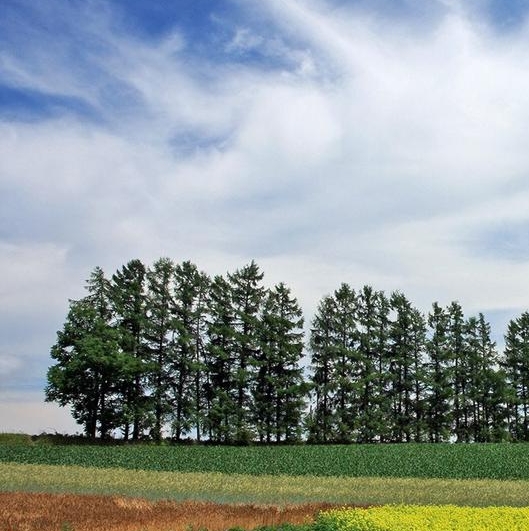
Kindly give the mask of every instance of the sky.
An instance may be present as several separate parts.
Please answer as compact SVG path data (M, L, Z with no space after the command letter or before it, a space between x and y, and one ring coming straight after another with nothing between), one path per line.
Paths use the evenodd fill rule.
M444 306L457 299L468 317L483 311L500 346L507 322L529 307L529 0L158 0L0 0L0 432L81 432L65 408L43 403L50 348L65 320L69 300L83 297L85 281L97 265L109 275L135 257L150 265L161 256L191 261L209 274L224 274L255 260L264 272L267 287L283 280L302 304L308 324L320 299L346 282L356 289L368 284L387 293L400 289L424 313L435 300Z

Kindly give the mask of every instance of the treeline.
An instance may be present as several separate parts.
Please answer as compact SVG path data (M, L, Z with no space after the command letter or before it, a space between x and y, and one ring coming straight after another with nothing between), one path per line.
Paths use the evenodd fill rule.
M69 313L50 354L56 362L49 370L46 399L69 407L88 438L107 438L118 429L125 440L151 439L160 442L166 428L175 442L187 438L221 444L236 444L307 441L316 443L437 442L452 440L460 442L529 441L529 312L511 321L505 336L506 350L499 355L484 316L466 318L457 301L444 308L435 303L425 316L399 291L388 295L367 285L357 292L345 283L320 302L305 346L302 310L284 282L267 289L263 284L263 274L255 261L225 276L209 277L190 262L176 263L163 257L147 268L140 260L131 260L108 279L99 267L89 275L86 297L70 302Z

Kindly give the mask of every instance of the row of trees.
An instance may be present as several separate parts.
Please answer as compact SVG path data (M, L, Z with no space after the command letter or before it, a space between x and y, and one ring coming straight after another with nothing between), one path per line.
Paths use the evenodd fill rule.
M436 302L425 316L400 292L387 295L366 285L356 293L347 283L321 300L311 325L305 354L302 310L288 287L283 282L270 289L263 287L263 275L255 261L227 275L210 278L189 261L178 264L164 257L147 269L140 260L132 260L108 279L100 268L95 268L87 282L87 296L71 302L67 319L50 353L56 364L49 368L45 399L70 406L75 419L83 426L87 436L105 438L118 429L125 440L149 437L159 442L168 426L175 441L188 437L217 443L296 442L305 439L317 443L529 440L529 313L509 322L504 353L498 354L484 315L466 318L457 301L442 309Z
M164 427L169 423L172 436L176 441L193 432L198 442L204 438L220 443L246 443L257 437L262 441L297 441L301 435L301 423L306 387L300 362L303 355L303 319L300 307L284 283L267 290L262 285L263 274L254 262L231 274L211 279L190 262L176 264L163 257L148 269L137 259L119 269L109 281L99 267L94 270L87 283L88 296L71 302L68 317L50 353L57 363L48 370L47 400L71 406L74 418L85 427L86 436L106 438L114 429L121 429L124 438L137 440L147 432L156 441L161 440Z
M430 441L437 442L455 439L459 441L492 441L506 438L510 407L515 411L509 384L511 376L503 369L490 336L490 328L482 315L465 320L461 306L455 302L446 309L435 303L426 318L400 293L393 293L390 298L366 285L358 294L345 284L331 296L325 297L318 308L311 337L313 381L316 394L315 409L310 419L311 437L318 442ZM513 439L527 435L510 426Z

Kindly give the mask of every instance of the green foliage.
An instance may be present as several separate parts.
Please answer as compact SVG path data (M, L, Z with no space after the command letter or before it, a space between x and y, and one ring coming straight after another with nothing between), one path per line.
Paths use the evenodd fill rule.
M7 444L0 445L0 462L59 465L74 465L86 467L115 468L160 471L191 472L209 472L254 475L381 477L439 478L512 479L529 480L529 446L525 444L478 444L466 445L444 444L409 444L326 446L259 446L239 447L217 446L133 446L129 445L113 446L52 446L40 445L30 446Z
M89 295L78 301L71 301L67 319L62 330L57 333L57 343L52 347L51 356L57 363L48 369L48 384L45 390L47 401L55 401L63 406L70 405L73 415L77 422L84 425L86 435L93 438L98 430L102 438L106 438L111 430L119 426L121 419L121 410L117 392L126 371L126 356L119 348L120 335L117 329L111 325L112 312L109 296L110 289L101 269L96 268L88 281Z

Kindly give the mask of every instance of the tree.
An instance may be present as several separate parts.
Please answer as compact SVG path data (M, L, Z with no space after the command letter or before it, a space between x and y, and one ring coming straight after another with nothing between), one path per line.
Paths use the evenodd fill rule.
M148 407L148 398L146 394L146 378L149 368L146 357L144 338L146 323L146 302L145 285L146 269L142 262L136 259L130 261L113 275L110 292L112 304L115 312L117 329L120 333L120 345L122 352L128 356L128 369L121 392L124 405L124 439L128 441L131 422L132 424L132 440L137 441L144 427L143 425Z
M335 303L333 297L327 295L320 302L315 316L313 320L310 339L311 363L311 389L315 395L314 410L309 414L308 422L309 442L318 443L332 442L335 437L335 429L336 355L336 350L333 323L333 316L335 312Z
M204 385L205 403L205 426L210 440L219 443L234 443L236 436L235 430L237 413L237 396L236 359L235 316L233 307L231 303L231 289L229 284L223 276L217 275L212 281L209 292L208 307L207 333L208 343L205 351L206 381Z
M371 286L364 286L358 297L358 314L360 379L361 395L359 403L359 437L358 442L383 442L390 434L389 419L391 404L387 391L390 378L388 361L389 357L388 331L389 327L389 303L383 292L374 291Z
M529 312L525 312L516 319L510 320L505 338L505 355L504 364L507 381L507 387L509 395L507 409L511 439L519 441L529 441Z
M392 440L399 442L414 440L419 443L422 439L424 408L424 362L425 322L419 311L413 308L410 302L402 293L394 292L390 299L390 306L394 316L389 328L390 352L390 366L391 384L389 393L392 403L392 420L391 424L393 428Z
M195 425L197 440L201 440L201 426L203 422L202 407L203 400L202 396L203 374L205 370L204 361L204 343L207 293L209 279L205 273L199 272L196 266L189 261L185 261L174 268L174 323L177 333L174 356L169 365L174 375L173 386L173 421L172 425L174 437L177 441Z
M254 382L255 374L260 348L260 320L259 316L265 291L261 284L264 275L253 260L251 263L233 273L228 275L234 319L233 323L234 331L234 358L237 394L236 401L236 427L235 442L240 443L248 443L253 437L251 421L253 407L251 389Z
M499 367L499 359L495 345L490 336L490 326L481 312L478 317L472 317L467 320L465 328L465 349L467 353L468 365L468 390L463 394L468 397L468 402L469 434L464 438L467 442L471 440L478 442L495 442L504 440L506 436L505 415L505 374Z
M448 324L447 337L448 337L447 346L449 352L452 379L453 413L454 434L457 442L469 442L470 438L469 419L469 396L468 398L470 373L468 350L464 348L465 334L465 321L463 311L461 305L454 300L447 309Z
M151 397L154 420L152 428L152 436L155 441L160 442L162 438L162 429L172 409L171 392L173 381L173 376L170 363L173 358L175 347L174 301L172 293L172 285L174 270L174 263L169 258L161 258L155 262L147 272L147 317L145 333L145 346L151 369L149 375L149 381L152 395Z
M453 416L452 407L453 389L452 385L453 373L452 358L449 341L449 330L450 322L449 317L445 310L435 302L428 317L428 323L431 335L426 344L428 356L428 402L427 419L430 442L440 442L448 440L450 436Z
M427 396L425 391L427 386L427 365L425 360L426 332L426 323L423 314L416 309L412 309L411 337L412 346L413 388L413 409L414 415L412 424L410 428L413 433L413 438L414 442L422 442L424 433L426 429Z
M77 301L71 301L67 318L62 330L57 333L57 341L51 350L51 357L58 362L49 368L47 376L48 383L45 392L47 401L56 401L62 406L70 405L74 419L84 426L85 435L95 439L98 430L102 438L106 438L112 430L122 424L122 417L117 396L117 391L126 371L126 361L120 349L120 334L112 325L113 315L109 295L109 284L100 268L95 268L87 283L89 295Z
M299 366L303 353L303 321L302 312L296 300L291 295L290 289L281 283L266 294L261 317L261 348L256 360L257 372L253 389L254 419L261 442L270 443L273 436L278 443L284 438L288 442L299 441L301 429L301 417L304 404L305 387L303 381L303 369Z
M334 437L337 443L346 443L353 441L358 429L357 421L358 411L359 389L358 383L361 371L359 363L357 317L357 295L348 284L343 283L333 294L334 310L330 315L335 346L335 376L336 388L334 417L336 425Z

